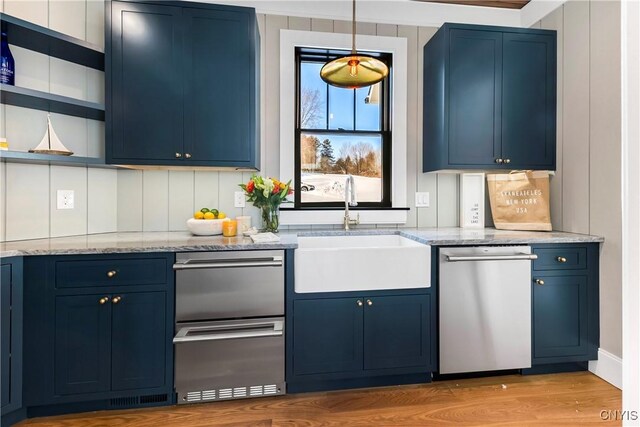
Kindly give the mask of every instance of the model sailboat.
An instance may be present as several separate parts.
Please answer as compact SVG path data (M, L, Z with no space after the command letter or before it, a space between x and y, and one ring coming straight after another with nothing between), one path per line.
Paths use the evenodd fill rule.
M43 138L40 143L36 148L30 150L28 151L34 153L47 154L51 154L69 156L74 154L64 146L56 134L51 124L50 115L47 115L47 129Z

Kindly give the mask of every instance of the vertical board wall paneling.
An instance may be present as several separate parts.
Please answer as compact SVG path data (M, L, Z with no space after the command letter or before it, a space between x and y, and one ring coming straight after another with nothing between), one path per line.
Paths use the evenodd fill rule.
M50 237L58 237L87 234L87 168L79 167L50 166ZM74 191L74 209L57 209L57 190L70 190Z
M563 24L564 8L560 7L541 20L541 28L553 30L557 31L557 121L556 144L556 160L557 168L554 176L550 177L550 202L552 225L554 230L562 230L563 226L563 161L564 153L563 146L564 90L564 52L564 37Z
M143 172L142 179L143 188L142 193L142 212L143 224L142 231L167 231L169 222L169 195L168 170L147 170Z
M141 231L143 224L143 214L142 201L143 197L142 182L142 171L130 170L119 170L117 173L117 228L119 232L137 231Z
M589 130L590 78L589 39L584 36L589 34L589 2L577 1L570 1L564 4L563 29L563 67L564 71L563 92L563 163L562 194L563 200L562 231L589 233L589 189L590 181L589 158Z
M418 227L434 227L438 226L438 205L440 197L438 193L437 180L437 173L423 173L422 168L423 148L422 143L423 125L422 121L423 109L423 48L426 43L436 32L438 28L426 27L419 27L418 31L417 50L417 64L418 76L416 93L417 91L417 141L416 139L417 150L415 162L417 170L417 192L430 192L430 206L427 208L418 208ZM448 197L457 197L457 194L449 194Z
M5 165L6 183L6 225L5 236L7 241L44 238L49 237L50 228L49 181L49 168L38 165L31 165L10 163Z
M86 171L88 176L87 195L88 208L87 215L87 230L88 234L115 232L118 230L117 223L117 212L118 208L117 204L118 192L117 171L115 170L96 168L90 168Z
M333 20L326 19L312 18L311 23L311 30L313 31L326 32L332 33L334 30Z
M195 211L194 202L194 181L195 173L192 171L173 171L169 171L168 188L168 216L169 214L168 227L168 231L187 231L186 222L192 216Z
M219 198L219 172L200 171L196 171L194 179L194 211L199 210L205 207L209 209L217 206Z
M620 2L598 1L590 1L590 8L590 93L591 97L589 131L590 149L590 159L589 232L606 237L600 255L600 307L601 347L622 358L622 320L619 309L622 305L622 217L621 196L622 192L620 168L621 160L621 44L620 31L621 9Z
M407 69L407 148L407 204L410 209L407 215L407 220L406 227L418 227L418 222L419 214L418 210L415 206L415 193L417 189L418 176L422 174L421 169L421 160L418 160L418 148L421 144L422 138L419 134L418 123L422 121L418 116L418 103L420 98L418 94L418 81L422 79L418 72L418 28L414 26L399 25L398 28L398 36L403 37L407 39L408 60Z
M266 30L264 35L262 35L262 41L266 46L264 65L262 72L266 74L265 79L265 92L262 105L266 109L265 120L262 124L266 129L266 148L262 154L264 156L265 168L262 175L275 176L279 176L279 152L280 148L279 127L279 99L280 95L279 80L280 44L280 30L288 28L288 18L284 16L266 15Z

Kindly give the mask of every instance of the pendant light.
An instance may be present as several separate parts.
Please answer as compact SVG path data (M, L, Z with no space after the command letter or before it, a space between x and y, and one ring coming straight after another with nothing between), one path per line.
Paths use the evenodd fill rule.
M337 87L353 89L370 86L383 80L389 74L389 69L385 63L371 56L358 54L356 50L356 0L353 0L352 15L352 49L350 55L334 59L323 66L320 72L321 78L327 83Z

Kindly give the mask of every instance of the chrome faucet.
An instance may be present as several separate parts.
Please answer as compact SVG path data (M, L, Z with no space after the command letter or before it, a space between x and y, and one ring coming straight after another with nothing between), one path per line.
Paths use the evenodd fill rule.
M350 228L350 225L357 225L360 223L359 214L358 212L356 219L351 220L349 213L349 206L357 206L355 187L354 179L352 175L347 175L345 186L345 205L344 224L344 228L347 232Z

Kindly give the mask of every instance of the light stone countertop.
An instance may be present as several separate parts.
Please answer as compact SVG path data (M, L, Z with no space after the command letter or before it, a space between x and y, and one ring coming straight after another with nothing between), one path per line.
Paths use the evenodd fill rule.
M605 241L600 237L581 234L558 232L536 232L496 230L492 228L478 229L448 228L356 229L347 232L334 229L322 230L283 231L279 233L280 242L255 244L248 237L194 236L187 232L140 232L110 233L46 239L29 240L0 243L0 257L46 255L94 254L156 252L223 251L233 250L274 249L297 249L297 238L305 236L358 235L382 235L397 234L425 244L439 246L454 245L522 244L567 243L595 243Z

